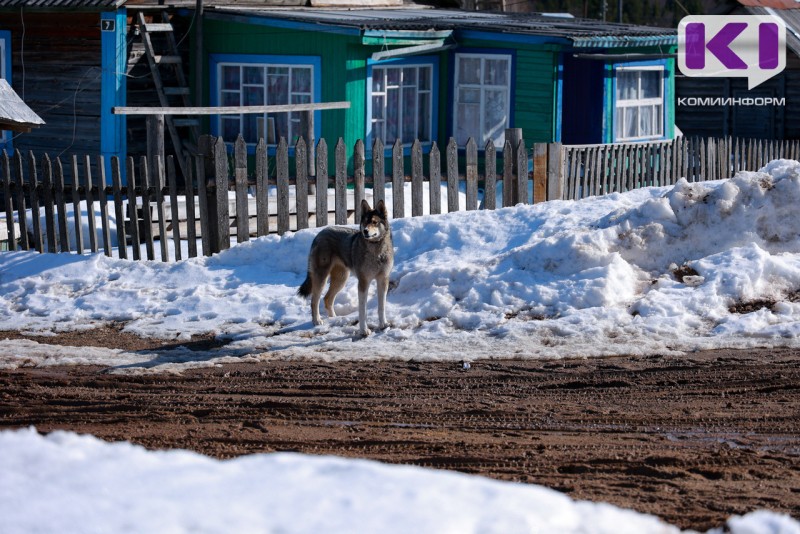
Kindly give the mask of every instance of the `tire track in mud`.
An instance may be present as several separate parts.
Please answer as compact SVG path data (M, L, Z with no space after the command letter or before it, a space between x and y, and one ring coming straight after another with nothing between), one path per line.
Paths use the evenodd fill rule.
M180 375L111 375L98 368L72 367L0 371L0 429L36 426L42 433L58 429L90 433L107 440L127 440L154 449L185 448L223 459L256 452L286 451L359 457L452 470L553 487L575 498L608 502L659 516L678 526L700 530L721 526L728 516L766 508L800 517L800 350L707 351L683 356L546 361L476 361L468 371L453 363L272 361L187 371Z

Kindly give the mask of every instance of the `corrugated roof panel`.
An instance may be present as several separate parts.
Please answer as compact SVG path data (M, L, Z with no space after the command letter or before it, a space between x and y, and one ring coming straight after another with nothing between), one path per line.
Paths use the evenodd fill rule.
M49 10L62 9L116 9L125 3L125 0L0 0L0 8L21 8Z

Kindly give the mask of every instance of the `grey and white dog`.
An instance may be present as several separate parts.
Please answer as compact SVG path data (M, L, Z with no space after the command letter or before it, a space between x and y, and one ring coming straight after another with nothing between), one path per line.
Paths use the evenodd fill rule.
M361 201L360 229L342 227L331 227L323 229L313 240L309 255L307 277L298 290L298 294L304 297L311 296L312 321L314 325L322 324L319 311L320 298L326 282L330 276L330 286L323 300L329 318L336 316L333 306L335 296L345 285L351 270L358 280L359 316L359 330L364 337L371 333L366 322L366 311L368 292L372 279L377 281L378 315L380 328L386 328L385 304L390 275L394 260L394 252L391 231L385 204L381 199L373 211L366 199Z

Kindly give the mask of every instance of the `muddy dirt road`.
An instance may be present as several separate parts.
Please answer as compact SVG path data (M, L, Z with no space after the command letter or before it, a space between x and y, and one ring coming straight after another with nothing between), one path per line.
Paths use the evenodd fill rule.
M728 516L765 508L800 517L800 351L714 351L679 357L618 358L560 361L482 361L465 370L453 363L336 363L275 361L184 372L180 375L114 375L101 368L65 367L0 371L0 430L34 425L42 432L63 429L92 434L108 440L127 440L152 448L185 448L220 458L265 451L288 451L356 457L448 469L551 487L578 499L608 502L658 516L678 526L700 530L723 525Z

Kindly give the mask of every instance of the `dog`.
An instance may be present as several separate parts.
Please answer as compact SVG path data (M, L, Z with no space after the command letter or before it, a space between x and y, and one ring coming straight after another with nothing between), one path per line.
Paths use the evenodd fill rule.
M345 285L351 271L358 280L359 318L359 332L364 336L371 334L366 321L366 311L368 292L372 279L377 281L378 315L380 329L386 328L385 303L389 285L389 278L394 262L394 250L386 206L382 200L372 209L366 200L362 200L360 207L361 213L359 229L338 226L325 228L313 240L309 254L307 276L297 292L302 297L311 296L312 323L316 326L322 325L319 308L320 298L326 282L330 277L330 286L324 298L324 304L329 318L336 316L333 306L335 296Z

